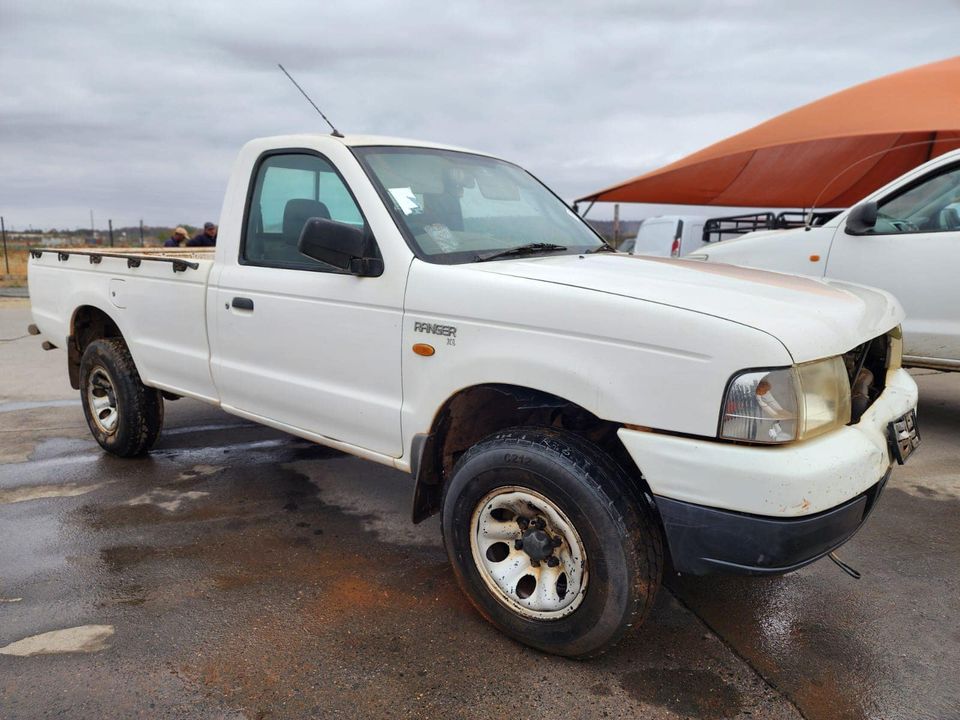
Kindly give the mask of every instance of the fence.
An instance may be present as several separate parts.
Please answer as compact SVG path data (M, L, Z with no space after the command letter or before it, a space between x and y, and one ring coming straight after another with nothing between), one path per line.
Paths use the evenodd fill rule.
M123 247L138 246L143 247L162 245L164 241L172 232L172 228L162 227L145 227L142 222L136 227L114 228L110 219L107 230L82 230L61 232L51 231L13 231L8 228L4 217L0 216L0 235L2 235L2 257L0 263L0 287L22 286L26 284L30 247L69 247L114 246Z

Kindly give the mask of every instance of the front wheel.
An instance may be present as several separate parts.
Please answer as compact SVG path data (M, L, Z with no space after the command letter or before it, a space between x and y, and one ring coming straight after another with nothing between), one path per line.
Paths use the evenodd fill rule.
M524 643L553 654L580 657L597 655L620 639L627 630L640 624L650 609L661 580L663 551L660 532L628 475L600 448L572 433L536 428L516 428L496 433L468 450L457 464L445 492L442 521L445 544L459 584L479 611L503 632Z
M80 372L81 399L86 420L93 436L104 450L122 457L134 457L144 454L154 445L160 434L163 422L163 399L159 390L144 386L125 342L117 337L92 341L86 348L81 359Z

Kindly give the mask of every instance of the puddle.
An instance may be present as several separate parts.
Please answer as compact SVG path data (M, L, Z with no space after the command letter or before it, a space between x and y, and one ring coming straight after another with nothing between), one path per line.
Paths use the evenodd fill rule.
M151 546L127 545L118 545L100 549L100 558L109 573L121 575L140 563L155 558L159 552Z
M49 423L28 424L22 421L23 415L11 418L13 427L4 427L0 432L3 440L0 452L0 463L9 465L22 464L45 457L62 457L82 451L86 453L93 444L92 438L83 440L60 438L43 438L42 436L49 433L63 434L88 433L85 425L79 428L71 427L49 427Z
M643 703L662 706L675 713L707 720L738 716L743 706L741 695L738 689L725 681L715 673L699 669L655 667L640 671L628 672L622 676L621 683L624 690L633 698Z
M316 447L311 443L294 439L281 438L277 439L219 445L213 445L196 448L175 448L167 447L153 450L150 454L151 459L176 460L180 462L187 460L209 464L217 460L222 460L224 455L237 452L248 453L248 463L264 463L277 461L275 456L268 451L277 448L289 449L294 451ZM49 468L96 462L110 456L103 452L96 452L92 454L77 454L53 457L39 457L39 450L27 462L31 469L40 468ZM91 441L84 440L80 442L85 450L91 446Z
M262 427L254 423L217 423L211 424L167 428L163 428L162 435L166 436L175 435L191 434L224 430L228 430L249 429Z
M0 403L0 413L12 412L26 410L45 408L76 407L81 406L81 401L77 399L69 400L33 401L10 402Z
M954 474L938 476L932 475L923 477L923 484L919 484L908 481L896 484L895 487L915 497L924 499L943 500L960 500L960 475Z
M39 655L69 653L90 653L100 651L110 647L105 641L114 634L114 627L110 625L86 625L52 631L25 638L0 648L0 655L6 655L24 657Z
M82 437L51 437L39 439L34 450L29 459L31 461L36 461L57 458L71 458L81 454L88 455L90 449L97 447L94 440L89 434L85 424L81 427L77 428L78 432L84 433Z
M298 461L281 466L307 477L318 491L318 496L324 504L336 507L345 513L360 519L364 530L373 533L381 541L395 545L438 547L443 543L433 521L415 526L410 519L410 497L412 490L396 483L409 479L395 470L370 463L361 466L362 474L359 478L345 473L343 467L329 467L321 463L309 461ZM388 487L397 492L372 492L372 486ZM377 482L382 477L384 482Z
M75 483L66 483L58 486L28 486L5 489L0 489L0 505L16 503L45 498L72 497L83 495L102 487L105 483L100 483L85 485L79 485Z

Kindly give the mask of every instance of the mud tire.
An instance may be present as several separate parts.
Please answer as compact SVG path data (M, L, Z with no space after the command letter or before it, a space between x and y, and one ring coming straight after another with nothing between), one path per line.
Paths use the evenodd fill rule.
M479 612L501 631L520 642L552 654L580 658L598 656L643 622L651 609L662 578L663 558L662 533L634 480L601 448L570 432L520 426L499 432L474 445L459 459L446 486L442 509L442 527L445 546L459 585ZM471 550L471 523L478 505L492 491L505 485L530 489L549 499L573 523L585 546L588 580L583 601L567 616L548 620L530 619L508 608L485 583Z
M164 406L160 391L143 385L129 350L123 340L118 338L106 338L91 342L86 348L81 359L80 370L80 391L84 414L92 434L100 446L109 453L121 457L136 457L144 454L151 449L159 437L163 426ZM105 432L95 418L87 391L92 375L96 371L105 372L112 386L118 418L113 432Z

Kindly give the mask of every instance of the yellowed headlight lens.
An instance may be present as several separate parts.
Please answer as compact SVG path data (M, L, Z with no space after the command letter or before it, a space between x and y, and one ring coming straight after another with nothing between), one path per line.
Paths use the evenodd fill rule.
M888 346L887 365L887 370L894 370L902 367L903 344L902 331L902 327L898 326L890 331L887 336L889 344Z
M731 381L725 398L719 433L721 438L757 443L773 444L805 439L819 435L851 422L851 392L846 367L840 356L784 368L743 372Z
M803 409L803 419L800 439L813 437L850 422L851 416L851 390L845 364L840 356L824 360L806 363L796 366Z

